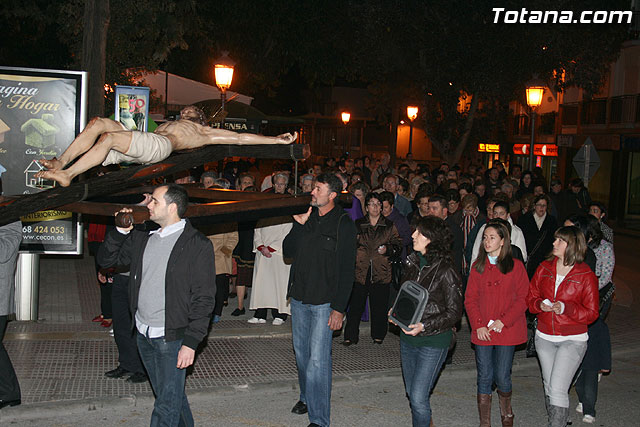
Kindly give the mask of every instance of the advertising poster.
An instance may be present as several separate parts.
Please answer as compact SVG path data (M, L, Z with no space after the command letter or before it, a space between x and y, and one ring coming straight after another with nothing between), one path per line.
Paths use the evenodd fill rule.
M147 131L149 110L150 89L147 87L121 86L116 86L115 94L117 102L115 104L115 120L120 122L129 130Z
M1 177L3 195L10 196L35 193L54 187L56 182L34 177L43 168L36 160L60 156L86 123L85 111L86 99L86 72L0 67L0 170L4 170ZM76 214L56 211L30 213L23 218L23 242L20 250L35 253L79 253L81 230Z
M82 239L77 238L82 234L82 229L78 224L78 214L70 212L53 210L32 213L21 217L23 228L23 240L20 247L21 251L33 253L60 254L81 254L81 245Z

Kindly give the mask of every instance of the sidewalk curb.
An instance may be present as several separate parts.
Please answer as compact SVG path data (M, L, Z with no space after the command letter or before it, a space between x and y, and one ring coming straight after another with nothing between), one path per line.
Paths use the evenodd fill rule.
M105 410L111 411L120 408L129 408L144 405L152 406L154 401L153 393L140 393L115 397L94 398L36 403L7 408L0 411L0 423L34 420L59 416L63 413L66 415ZM298 391L298 380L282 380L273 382L233 385L188 391L188 397L190 401L195 402L210 401L212 396L226 396L240 393L259 392ZM362 383L396 381L402 377L401 369L392 369L375 372L333 375L333 385L338 387L347 383L358 382ZM447 375L453 375L459 377L475 377L476 367L474 362L469 362L461 365L446 365L443 372ZM537 367L538 362L536 357L514 359L513 373ZM614 349L612 353L612 358L628 358L633 355L640 353L640 346Z

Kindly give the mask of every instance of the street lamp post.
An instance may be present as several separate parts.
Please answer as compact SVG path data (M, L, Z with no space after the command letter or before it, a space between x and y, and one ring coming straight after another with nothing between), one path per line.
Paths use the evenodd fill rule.
M344 111L341 113L341 117L342 121L346 128L350 120L351 113ZM346 154L347 150L346 148L346 144L347 143L343 144L343 154ZM350 130L349 133L348 140L349 146L350 144Z
M235 62L229 58L227 51L223 51L223 55L215 61L214 70L216 84L219 88L221 92L221 107L223 113L225 110L226 90L230 87L233 77Z
M526 91L527 103L531 110L531 139L529 151L529 169L533 171L534 163L534 152L535 130L535 123L536 109L541 105L545 87L545 83L537 78L535 78L526 84Z
M412 142L413 126L413 122L417 117L418 111L418 107L416 106L408 106L407 109L407 117L409 118L410 122L410 128L409 143L407 157L408 157L413 154L412 153Z

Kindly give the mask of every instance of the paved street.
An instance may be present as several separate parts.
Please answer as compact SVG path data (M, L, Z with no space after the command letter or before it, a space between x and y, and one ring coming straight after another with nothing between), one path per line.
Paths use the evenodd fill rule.
M98 287L93 282L92 259L79 257L43 258L39 322L11 322L5 344L14 362L23 392L23 406L0 410L0 425L57 426L116 425L139 426L148 425L152 401L150 386L103 378L103 373L116 365L116 347L105 329L90 321L99 311ZM247 325L248 314L239 320L228 316L236 301L231 299L221 322L212 329L207 343L187 380L187 390L197 425L243 426L289 426L308 425L307 417L290 414L290 409L297 399L297 382L288 321L284 326ZM410 414L401 379L397 336L390 335L382 346L374 346L366 339L368 332L365 323L360 344L347 348L334 345L334 379L332 422L339 426L410 426ZM596 425L633 426L640 417L637 382L640 377L639 357L640 353L639 306L633 295L638 295L637 245L640 240L617 234L616 240L617 265L615 279L619 291L609 318L614 355L614 372L601 380ZM475 397L475 369L466 326L459 336L454 362L442 374L433 396L434 418L438 426L472 426L477 424ZM545 424L541 381L536 359L525 359L521 350L516 355L514 371L514 405L517 425L536 426ZM497 402L494 406L494 424L499 425ZM573 425L582 425L578 418ZM571 404L575 406L575 392Z

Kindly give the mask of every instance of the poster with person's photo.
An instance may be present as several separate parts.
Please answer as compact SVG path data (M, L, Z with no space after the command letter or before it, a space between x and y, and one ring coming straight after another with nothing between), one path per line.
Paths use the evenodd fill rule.
M147 131L149 109L150 89L147 87L121 86L117 85L115 92L116 101L115 104L115 120L123 124L129 130Z

